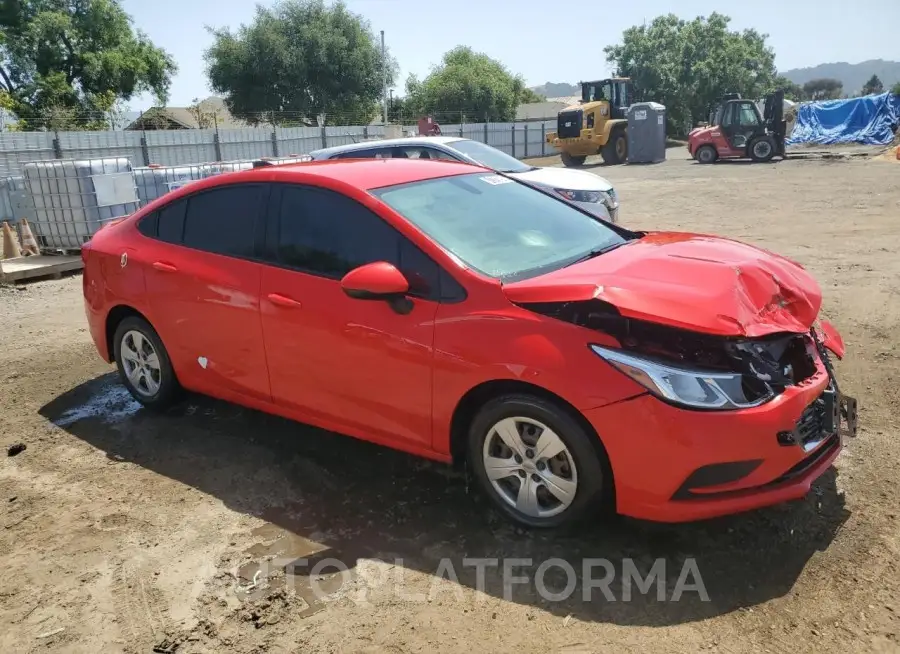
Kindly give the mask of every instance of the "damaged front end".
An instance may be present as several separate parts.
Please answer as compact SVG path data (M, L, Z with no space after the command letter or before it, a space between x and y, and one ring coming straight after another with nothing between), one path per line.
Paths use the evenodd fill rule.
M615 306L598 299L580 301L519 304L525 309L609 335L618 341L619 347L592 345L591 349L618 370L664 401L686 408L698 410L731 410L755 407L774 399L789 387L803 384L819 372L817 361L821 361L831 379L826 393L833 393L833 402L825 401L837 420L830 434L839 428L843 418L849 435L856 435L856 400L840 394L826 347L830 347L837 356L843 356L843 343L831 325L823 322L823 339L814 328L804 333L782 332L759 337L723 336L700 333L622 316ZM823 430L833 427L826 421Z

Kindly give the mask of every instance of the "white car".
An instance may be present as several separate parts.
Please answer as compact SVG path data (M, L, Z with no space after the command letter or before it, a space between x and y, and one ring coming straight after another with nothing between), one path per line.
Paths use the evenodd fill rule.
M421 136L403 138L361 142L311 151L309 157L314 160L357 158L410 158L454 160L480 165L554 192L600 218L614 223L618 222L619 204L615 190L608 180L587 171L533 166L519 160L495 148L480 142L464 138L445 136Z

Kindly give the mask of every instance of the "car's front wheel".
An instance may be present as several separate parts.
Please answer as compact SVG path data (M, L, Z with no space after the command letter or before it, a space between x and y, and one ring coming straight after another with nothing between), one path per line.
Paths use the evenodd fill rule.
M715 148L711 145L704 145L698 149L695 155L695 159L702 164L712 164L717 160L718 154Z
M121 321L116 330L114 337L114 355L120 379L134 398L147 407L161 409L167 407L176 399L180 387L167 352L160 338L148 321L133 315Z
M516 394L497 398L484 405L471 423L468 446L469 462L480 485L497 509L515 522L528 527L555 527L573 522L600 508L606 490L611 489L611 472L601 445L592 442L596 437L585 430L574 417L557 404L535 396Z

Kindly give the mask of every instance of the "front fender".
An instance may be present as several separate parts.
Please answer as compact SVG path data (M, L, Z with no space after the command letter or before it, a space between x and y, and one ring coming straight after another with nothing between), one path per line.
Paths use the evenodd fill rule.
M465 310L464 304L440 306L435 325L433 376L433 450L442 453L449 453L452 418L460 402L469 391L487 382L506 381L524 382L557 396L580 412L614 403L646 392L644 388L615 369L590 350L591 342L615 347L617 343L611 336L539 314L511 304L505 309Z

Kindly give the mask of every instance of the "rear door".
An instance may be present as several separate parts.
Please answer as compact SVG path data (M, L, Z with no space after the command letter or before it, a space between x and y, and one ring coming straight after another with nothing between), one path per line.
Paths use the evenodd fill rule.
M437 264L372 210L343 194L313 187L286 184L274 186L270 214L267 254L271 263L262 272L261 312L274 401L302 413L321 426L388 443L401 439L428 450L431 445L432 369L434 322L440 295L440 274ZM386 301L351 299L341 290L340 278L355 267L377 261L395 263L410 281L413 308L408 314L399 314Z
M153 238L166 243L166 247L156 248L147 268L146 285L156 328L165 343L180 381L190 389L230 399L240 395L268 401L270 394L260 318L259 297L261 270L257 257L263 243L265 230L264 210L270 188L268 184L250 183L221 185L175 200L159 211L154 218L157 224L143 225L143 233L155 232Z

